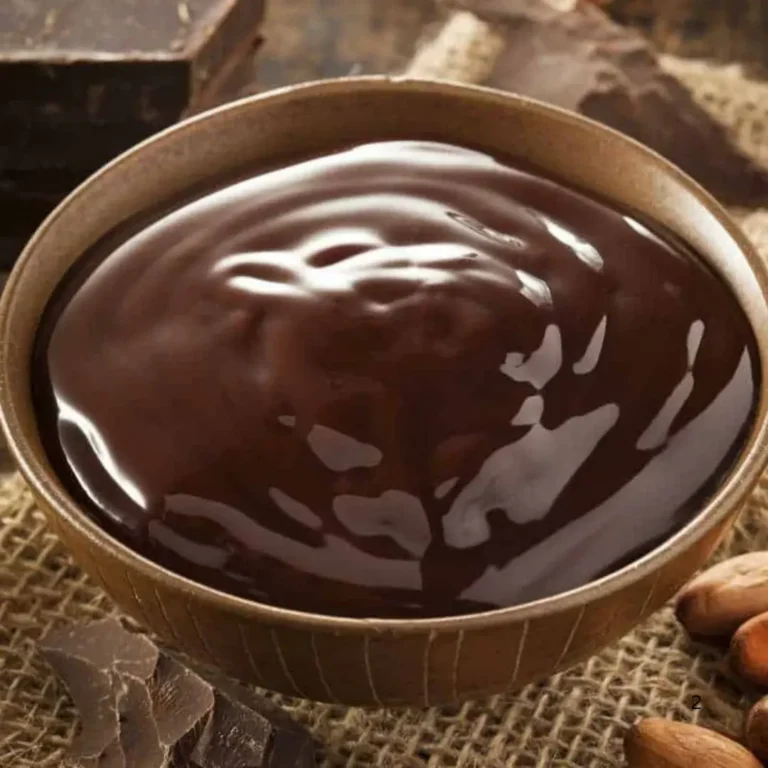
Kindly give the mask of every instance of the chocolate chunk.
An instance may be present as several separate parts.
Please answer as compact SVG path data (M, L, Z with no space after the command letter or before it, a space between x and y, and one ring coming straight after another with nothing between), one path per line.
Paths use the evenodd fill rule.
M278 706L245 687L228 681L217 681L216 688L224 696L244 706L251 711L257 713L271 724L272 729L271 750L267 760L264 764L267 768L300 768L314 765L314 743L309 733Z
M214 706L214 695L211 686L191 670L170 656L162 654L157 665L156 672L150 686L150 692L159 740L166 747L171 747L198 723Z
M123 750L119 736L102 752L100 756L86 760L81 760L81 768L132 768L127 764L125 754Z
M119 700L120 744L126 763L126 768L164 768L167 762L168 753L160 741L157 724L153 711L153 703L145 680L129 675L119 675L122 688Z
M653 47L636 32L616 24L593 3L581 2L571 11L560 12L541 0L446 0L446 6L469 11L505 30L506 43L487 84L574 110L628 134L666 156L726 203L749 206L768 200L768 172L738 149L728 131L696 103L688 89L679 81L662 70Z
M253 54L260 40L259 29L263 14L263 0L109 0L69 0L64 5L58 0L9 0L0 3L0 187L9 186L15 208L24 207L21 221L0 199L0 267L9 268L44 217L78 184L115 156L179 119L239 97L248 81L253 80ZM45 193L52 198L44 210L20 205L18 196ZM66 184L51 190L50 170L60 171L70 176Z
M200 671L215 689L215 703L209 718L180 741L174 755L174 768L228 768L235 765L244 768L308 768L315 765L315 747L311 735L282 709L245 687L205 671ZM236 745L233 751L229 745Z
M215 695L214 707L201 731L195 734L196 738L187 758L190 765L201 768L225 768L229 766L241 766L245 768L255 768L269 764L268 757L272 728L268 720L239 702L224 695L217 691Z
M110 618L87 625L66 627L51 634L39 645L43 656L63 681L82 716L82 729L72 746L73 755L82 761L100 758L118 740L120 732L118 706L120 686L115 674L131 674L145 680L151 676L158 659L158 649L145 637L127 632L116 619Z
M156 647L148 638L126 631L115 618L89 624L72 626L51 633L40 645L40 651L66 685L81 715L82 729L72 747L72 755L83 768L164 768L173 754L175 768L300 768L314 765L314 746L310 735L279 708L245 688L223 681L207 679Z
M109 618L104 620L81 626L69 627L49 635L42 645L44 650L65 654L69 658L75 658L85 661L101 671L109 672L113 670L125 674L130 674L145 680L152 676L160 653L156 647L147 637L126 631L116 618Z
M116 695L111 674L95 667L87 661L52 649L43 649L44 656L65 684L75 705L82 716L81 730L73 742L71 749L73 757L84 762L89 759L96 760L119 739L119 724L116 703Z
M264 10L262 0L182 0L160 4L155 0L70 0L63 9L59 0L9 0L0 5L0 94L6 119L26 123L119 123L150 126L151 130L173 122L213 91L228 83L228 77L236 70L236 63L251 56Z

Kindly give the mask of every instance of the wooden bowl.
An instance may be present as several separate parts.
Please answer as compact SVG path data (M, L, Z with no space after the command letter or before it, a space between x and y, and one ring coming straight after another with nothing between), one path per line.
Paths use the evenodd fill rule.
M80 564L122 608L161 637L203 661L213 663L237 677L286 694L353 705L426 706L515 689L594 654L658 609L706 560L738 512L765 465L768 454L768 407L762 394L755 424L737 465L719 491L688 526L650 554L618 572L570 592L516 607L467 616L419 620L361 620L302 613L264 605L218 592L163 569L111 538L72 501L51 469L41 444L30 394L30 353L42 310L65 271L97 239L121 221L212 176L288 154L308 154L349 143L397 138L426 138L466 144L534 162L547 171L660 222L689 242L732 288L756 331L763 371L768 357L768 276L760 259L727 214L686 176L642 146L578 116L490 90L406 79L359 78L298 86L237 102L170 129L122 156L82 185L50 216L27 247L10 278L0 308L0 405L3 427L12 452L52 526Z

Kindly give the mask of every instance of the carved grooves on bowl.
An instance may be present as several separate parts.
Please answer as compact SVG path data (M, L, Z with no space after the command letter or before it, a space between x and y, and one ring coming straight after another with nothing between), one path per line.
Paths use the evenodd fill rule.
M578 612L577 616L569 633L567 636L561 652L554 666L559 668L569 651L586 612L586 605L582 605Z
M661 570L657 571L649 589L647 595L639 612L638 618L642 620L648 617L648 609L651 605L651 601L661 577Z
M130 573L127 569L121 569L128 588L138 612L138 620L145 626L150 626L152 623L147 612L146 611L139 595Z
M183 603L189 618L189 625L193 632L198 644L202 649L208 661L215 665L221 663L221 659L217 655L210 647L204 633L201 629L189 600L185 599Z
M152 584L152 588L151 590L166 628L168 634L175 644L181 648L184 644L182 639L177 633L174 626L174 622L170 618L160 593L155 584Z
M265 678L251 651L250 644L245 632L243 625L238 621L236 623L237 629L237 633L244 657L248 665L248 671L258 685L263 685Z
M375 704L382 707L382 702L378 694L371 665L370 650L370 637L367 633L363 639L363 646L364 662L366 677L370 690L371 697Z
M313 630L310 634L310 642L315 666L321 686L327 696L327 700L332 703L340 703L329 684L324 670L322 661L317 647L316 638L316 634Z
M430 651L433 643L436 639L438 634L436 630L431 630L425 642L423 668L423 705L426 707L430 706L430 677L429 673L430 665Z
M456 642L454 659L451 678L452 684L452 695L453 701L458 701L460 697L458 685L458 673L461 656L461 652L465 634L465 630L461 629L458 633Z
M617 638L664 604L708 556L731 520L726 520L696 544L657 571L617 592L597 597L591 603L529 620L481 628L397 632L377 628L374 622L353 630L339 631L312 626L284 627L240 614L223 600L198 599L194 592L181 589L168 579L125 566L119 559L102 557L88 536L49 514L52 526L82 565L96 578L119 605L146 626L191 655L214 663L235 676L288 694L339 703L382 706L431 706L497 692L505 685L511 690L582 660Z
M530 624L529 620L525 620L522 625L522 629L515 655L515 661L511 676L508 685L511 688L517 682L522 662L526 642L530 628Z
M280 636L278 632L274 629L270 629L269 634L281 668L289 685L292 689L291 693L301 698L307 698L307 696L297 684L286 661L281 645Z

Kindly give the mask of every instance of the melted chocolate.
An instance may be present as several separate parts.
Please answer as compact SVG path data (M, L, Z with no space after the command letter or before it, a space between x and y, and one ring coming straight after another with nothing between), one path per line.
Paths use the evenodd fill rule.
M758 358L749 323L725 285L680 244L597 200L473 150L406 140L362 146L246 178L188 203L119 242L100 243L84 261L76 284L52 304L38 342L34 377L44 439L72 493L115 535L149 557L203 583L272 604L331 614L386 617L446 615L520 603L582 585L641 555L691 519L733 464L751 420L757 392Z

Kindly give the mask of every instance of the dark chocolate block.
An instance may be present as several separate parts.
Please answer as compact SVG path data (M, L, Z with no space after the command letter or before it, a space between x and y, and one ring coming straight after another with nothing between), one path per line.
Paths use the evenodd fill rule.
M63 5L59 0L8 0L0 3L0 200L5 214L0 221L0 268L8 268L46 214L84 179L120 153L184 117L236 98L253 78L253 52L260 41L259 28L263 16L264 0L109 0L73 0Z
M167 127L165 123L141 122L121 120L96 120L85 122L63 115L52 117L47 121L27 120L6 114L0 122L0 175L6 176L8 171L30 171L68 168L76 171L81 179L127 149L147 138L159 129ZM252 54L241 59L230 61L196 102L187 106L177 117L183 117L221 104L240 95L253 78L254 63Z

